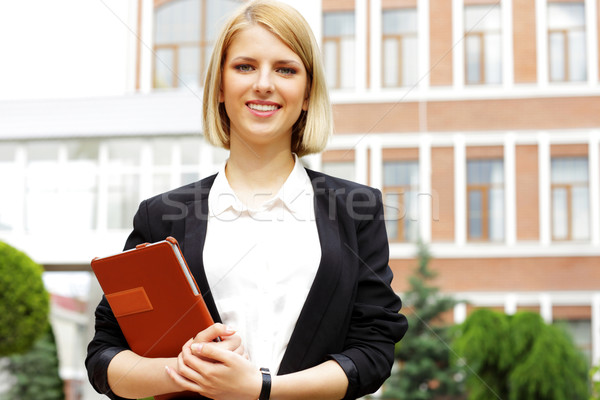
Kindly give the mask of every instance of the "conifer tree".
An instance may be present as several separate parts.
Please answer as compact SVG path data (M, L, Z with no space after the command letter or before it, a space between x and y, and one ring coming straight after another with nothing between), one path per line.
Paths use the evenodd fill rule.
M59 376L59 364L55 339L52 329L49 323L48 323L43 335L39 338L27 353L10 356L7 368L14 380L11 388L7 394L0 399L4 400L64 400L64 395L63 382Z
M450 334L449 329L443 322L441 317L443 313L452 309L457 301L448 296L441 295L438 288L430 282L437 276L435 272L429 268L431 256L426 245L419 241L418 246L417 260L418 264L413 274L409 279L409 289L402 297L409 324L408 332L396 348L397 365L392 374L384 386L383 397L390 399L403 399L420 400L437 399L446 396L450 397L460 395L462 391L462 376L459 369L450 364Z

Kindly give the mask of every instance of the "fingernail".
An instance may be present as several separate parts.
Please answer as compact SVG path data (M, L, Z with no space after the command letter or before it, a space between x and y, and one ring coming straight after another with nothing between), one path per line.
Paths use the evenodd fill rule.
M165 369L168 374L170 374L170 368L167 366L165 366Z
M226 326L226 333L232 333L236 331L235 328L234 328L230 326Z
M191 345L191 349L196 352L200 352L203 346L203 344L199 343L194 343Z

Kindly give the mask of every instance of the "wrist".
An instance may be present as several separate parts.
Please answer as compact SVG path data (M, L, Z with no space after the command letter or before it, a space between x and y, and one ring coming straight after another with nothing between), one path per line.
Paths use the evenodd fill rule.
M272 381L270 372L268 368L260 368L262 379L261 392L260 390L259 400L268 400L270 399L271 387Z

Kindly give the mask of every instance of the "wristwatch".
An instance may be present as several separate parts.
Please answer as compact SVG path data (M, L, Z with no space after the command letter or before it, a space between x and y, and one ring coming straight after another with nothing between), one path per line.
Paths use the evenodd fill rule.
M259 400L269 400L270 396L271 388L271 376L270 372L268 368L260 368L260 370L262 374L262 386L261 391L259 396Z

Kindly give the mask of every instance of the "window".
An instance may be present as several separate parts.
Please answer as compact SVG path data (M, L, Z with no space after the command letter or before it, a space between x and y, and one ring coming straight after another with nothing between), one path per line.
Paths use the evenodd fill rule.
M238 1L232 0L173 0L163 2L155 8L154 53L154 70L153 87L158 88L165 88L185 86L201 87L206 67L208 63L219 24L225 15L239 5Z
M561 320L557 321L557 325L565 329L571 336L577 348L584 354L587 361L591 364L592 356L592 327L590 319L570 319L568 320Z
M417 56L417 13L416 9L410 9L397 9L383 10L382 19L382 29L383 33L382 42L383 87L394 87L414 85L418 81Z
M502 80L502 65L501 20L500 5L471 5L465 7L464 13L465 45L465 82L468 84L500 84Z
M396 241L413 242L418 240L418 198L419 182L418 161L395 161L391 162L384 162L383 167L383 199L385 210L386 227L388 235L389 241Z
M585 11L583 2L571 2L567 3L548 3L548 37L549 59L549 72L551 81L584 81L587 75L586 66L585 21Z
M551 183L552 217L552 240L588 240L590 235L590 211L588 181L588 161L586 157L559 157L551 159Z
M345 89L354 87L354 65L355 43L355 18L353 12L330 12L324 14L323 22L324 28L323 43L324 61L327 83L330 88Z
M2 192L6 194L0 196L0 231L14 230L16 227L21 225L19 222L20 213L14 211L19 209L20 197L18 194L22 192L22 183L20 174L16 173L19 169L16 163L15 156L18 146L16 143L10 143L4 142L0 144L0 176L2 176Z
M99 141L94 139L72 141L66 142L66 147L67 159L64 171L64 183L61 193L63 200L63 207L69 207L64 211L77 216L76 218L66 218L63 223L63 227L67 227L72 231L84 231L95 230L97 226L98 188L98 175Z
M49 141L29 142L26 147L27 153L27 161L25 185L25 228L27 232L37 232L47 230L50 225L60 229L64 219L68 219L69 215L62 215L61 210L60 192L62 176L58 160L59 154L59 146L58 142Z
M140 200L141 192L141 171L140 140L132 139L115 139L107 142L108 152L108 169L109 167L107 200L108 202L108 218L107 225L109 229L130 229L132 218L136 211Z
M489 160L467 160L467 216L468 236L470 240L493 241L499 241L503 239L504 235L504 181L503 160Z
M322 171L326 174L349 180L355 180L355 168L354 161L329 161L327 162L323 162L322 167Z

